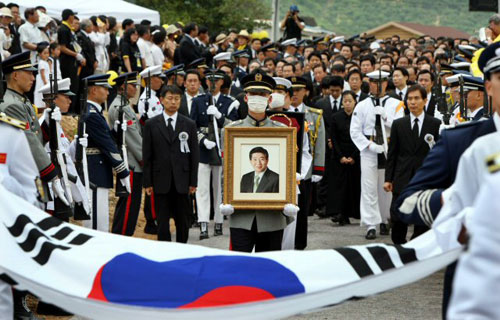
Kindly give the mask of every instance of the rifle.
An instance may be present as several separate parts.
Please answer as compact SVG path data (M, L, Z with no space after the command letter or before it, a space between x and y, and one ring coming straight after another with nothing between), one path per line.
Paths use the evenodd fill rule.
M92 197L90 191L90 185L88 169L87 160L86 148L82 147L78 141L76 141L75 162L75 166L78 174L85 187L89 203L90 212L87 213L84 208L80 205L75 206L74 220L89 220L92 213ZM78 121L78 127L77 131L78 137L83 137L86 132L85 118L87 113L87 98L88 82L85 78L84 83L84 87L80 99L80 115Z
M124 163L126 168L129 169L127 148L126 143L126 132L122 130L121 124L126 123L124 108L127 104L128 92L128 78L126 75L125 80L125 89L121 97L121 103L119 107L118 116L120 123L117 129L117 141L118 149L121 150L122 155ZM116 197L128 196L129 194L124 185L123 185L117 181L115 189L115 193Z
M210 165L221 165L220 139L219 138L218 125L215 116L211 115L209 118L208 128L208 132L207 136L208 140L214 141L216 142L217 154L218 157L211 157ZM214 97L215 85L215 72L213 72L213 75L209 77L210 83L209 91L211 99L211 105L215 105Z
M442 80L439 73L437 73L437 80L435 84L432 89L432 94L436 97L437 103L437 108L439 112L443 115L443 122L447 125L449 125L449 123L451 116L451 112L449 107L448 106L446 97L445 93L442 92Z
M459 78L460 96L460 113L461 117L465 120L467 120L467 101L466 97L464 93L464 82L463 77L461 77Z
M388 149L387 140L387 134L385 130L385 126L383 118L379 115L376 115L375 130L375 143L383 146L384 150L383 154L378 154L377 157L378 168L381 169L385 168L385 164L386 162ZM382 81L381 76L381 71L379 68L379 78L377 84L377 93L373 101L375 107L381 106L380 99L382 91L381 84Z
M60 147L60 138L59 133L61 130L60 123L49 117L49 141L51 162L53 163L57 171L61 173L64 191L66 197L70 205L67 205L58 198L54 196L54 216L63 219L68 218L73 216L73 210L72 205L73 201L71 192L69 188L70 186L67 170L67 162L64 154ZM50 97L46 100L49 104L52 113L56 107L55 100L58 94L57 65L57 60L54 58L54 74L49 76L50 92Z

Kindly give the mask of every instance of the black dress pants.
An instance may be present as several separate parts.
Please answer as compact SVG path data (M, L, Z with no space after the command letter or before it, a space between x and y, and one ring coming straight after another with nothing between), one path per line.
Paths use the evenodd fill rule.
M281 246L283 234L283 230L279 230L270 232L257 232L256 219L254 219L251 230L248 230L240 228L230 228L231 247L233 251L247 252L251 253L255 246L255 252L273 251L277 251L281 250Z
M302 180L299 186L300 192L298 201L298 205L300 209L297 215L296 227L295 244L295 250L304 250L307 245L308 221L308 216L310 208L311 198L311 190L312 184L310 179L306 180Z
M154 193L154 203L157 216L158 230L158 241L171 241L170 226L170 218L174 218L176 229L176 242L187 243L189 232L188 218L189 212L189 205L188 194L179 194L175 188L175 184L172 182L169 192L165 194L161 193Z
M133 236L137 222L141 204L142 196L142 172L136 172L130 171L131 188L132 188L131 192L128 196L120 197L117 202L113 219L112 229L112 233L129 236Z

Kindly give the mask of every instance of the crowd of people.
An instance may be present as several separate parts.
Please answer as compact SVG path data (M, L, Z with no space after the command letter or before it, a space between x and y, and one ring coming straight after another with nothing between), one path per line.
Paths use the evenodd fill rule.
M33 159L23 173L24 178L3 179L1 183L62 220L77 216L87 228L129 236L134 234L143 201L146 221L144 232L157 235L158 240L170 241L170 218L175 221L177 242L189 243L189 228L199 228L199 240L210 238L209 222L213 219L213 236L222 236L224 220L229 219L231 250L248 252L288 249L304 250L307 246L308 217L314 215L342 226L357 218L366 229L365 238L370 240L389 235L395 245L407 243L408 225L414 224L412 239L427 231L442 208L455 213L463 208L446 209L448 197L460 197L460 191L450 188L461 171L456 169L461 155L476 137L495 131L498 121L497 97L490 91L498 67L489 64L496 56L496 50L483 49L500 34L500 15L491 17L486 41L426 36L404 39L396 35L382 40L365 34L350 37L329 35L303 40L300 32L304 26L297 6L292 6L281 24L286 36L275 42L261 34L251 34L246 30L230 30L214 34L200 23L153 25L147 19L139 22L102 15L81 19L72 9L65 9L60 17L49 17L43 6L25 9L21 18L18 4L0 5L2 72L5 76L7 87L0 109L1 119L24 128ZM224 127L280 127L293 126L303 133L296 176L299 194L295 202L286 204L282 210L242 210L222 201L223 154ZM258 192L263 175L274 173L266 166L270 156L264 148L257 148L249 154L255 170L245 192ZM59 126L64 114L79 115L78 133L71 142ZM291 124L268 114L278 112L288 120L300 113L304 122ZM109 210L109 192L115 185L118 201L114 210ZM449 297L454 266L445 278L445 297ZM51 156L54 147L66 154L64 165ZM42 193L32 183L37 177L41 179ZM478 63L475 57L478 50L485 50ZM484 72L487 82L476 73L476 69ZM0 141L0 147L8 148L8 141ZM71 207L70 213L60 208Z

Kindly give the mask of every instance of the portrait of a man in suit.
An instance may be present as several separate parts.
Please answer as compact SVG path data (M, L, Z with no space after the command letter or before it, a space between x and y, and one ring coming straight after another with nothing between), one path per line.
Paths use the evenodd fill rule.
M254 169L254 171L244 174L241 179L240 187L241 193L279 193L279 174L273 171L268 168L269 154L267 150L260 146L250 149L249 156L250 163Z

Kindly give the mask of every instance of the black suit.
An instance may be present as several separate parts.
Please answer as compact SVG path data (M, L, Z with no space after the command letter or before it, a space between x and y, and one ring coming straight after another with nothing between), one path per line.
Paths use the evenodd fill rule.
M86 77L94 74L94 64L96 60L95 50L95 46L91 39L81 31L77 33L78 44L81 46L82 50L81 54L83 55L86 60L86 65L82 67L81 71L79 75L80 79L82 79Z
M186 93L183 93L181 97L181 102L179 110L178 109L179 113L187 117L192 119L192 113L193 109L191 107L191 112L189 112L188 106ZM193 98L194 100L194 97Z
M229 95L235 98L237 98L238 95L242 93L244 93L244 91L240 88L236 87L233 83L233 85L231 85Z
M393 221L393 226L392 239L395 244L402 244L406 242L407 225L399 220L395 206L395 201L417 171L421 166L430 149L429 144L423 139L427 135L432 135L435 143L439 138L439 134L440 120L426 114L425 116L418 139L415 139L412 130L414 123L411 123L411 119L410 115L401 118L394 121L392 125L385 176L385 181L393 183L393 202L391 206L391 217ZM428 230L426 227L419 227L415 226L415 232L412 237L413 238Z
M256 193L279 193L279 176L280 175L269 169L267 169L263 175L261 179L257 188ZM254 171L243 175L240 184L240 192L245 193L253 193L254 181L255 173Z
M361 178L360 159L360 155L359 151L351 139L350 132L350 127L352 116L343 111L333 114L330 134L333 146L333 150L332 157L326 159L331 163L331 177L328 182L328 190L327 215L341 215L344 221L348 221L348 217L359 218L360 214L360 200L361 186L360 182ZM339 160L343 157L354 159L354 164L341 164Z
M179 63L183 63L186 67L187 66L193 61L197 59L202 57L199 47L187 36L185 35L180 42L178 55L179 59Z
M143 170L144 188L153 187L154 200L158 224L158 240L171 241L169 219L174 218L176 226L176 238L177 242L187 243L189 229L187 220L189 212L189 187L197 187L197 182L199 155L199 148L197 137L196 124L190 119L178 113L173 135L169 136L165 119L162 114L148 120L144 128L143 143L143 157L144 165ZM183 132L188 134L187 142L190 152L182 153L179 134Z
M360 102L369 97L369 94L365 93L361 91L360 90L359 97L358 99L357 97L357 102Z
M325 171L324 176L317 186L316 191L316 204L318 208L325 208L326 215L331 215L332 213L328 211L329 194L329 186L332 182L333 176L331 161L328 160L332 158L332 151L328 145L328 142L331 138L331 125L333 117L341 108L342 103L341 100L341 95L337 100L337 105L335 109L331 101L330 95L316 101L315 108L323 110L323 118L325 126L325 136L326 138L324 142L326 144L325 149Z

